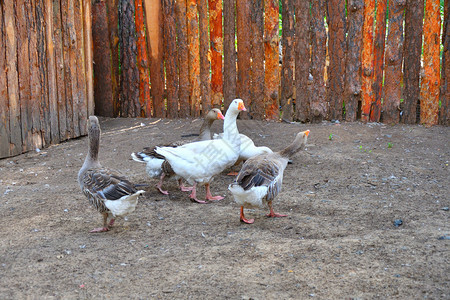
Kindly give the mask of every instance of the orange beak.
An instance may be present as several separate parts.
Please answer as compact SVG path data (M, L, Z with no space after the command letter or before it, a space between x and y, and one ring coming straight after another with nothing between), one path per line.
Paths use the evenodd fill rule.
M222 120L224 120L224 117L222 113L220 112L218 112L217 115L217 119Z
M310 130L306 130L305 133L306 137L307 135L307 138L310 132Z
M246 111L246 109L243 102L239 102L238 106L238 110L242 111Z

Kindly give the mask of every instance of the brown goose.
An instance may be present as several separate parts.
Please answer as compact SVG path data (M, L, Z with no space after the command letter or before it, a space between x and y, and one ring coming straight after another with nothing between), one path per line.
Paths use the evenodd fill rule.
M152 178L160 177L160 179L156 186L159 191L163 194L169 194L168 191L162 189L162 185L165 178L173 178L177 180L182 191L191 191L193 187L185 187L180 177L175 174L170 164L163 158L165 157L155 152L156 147L171 147L175 148L190 142L210 140L211 138L211 126L215 120L224 119L223 115L219 109L213 109L208 112L200 129L199 137L193 141L179 141L167 144L144 148L142 152L133 152L131 155L134 161L146 163L146 170L148 175Z
M95 228L90 232L103 232L108 231L110 226L114 225L115 217L127 215L135 210L138 200L138 196L145 192L142 190L137 190L135 185L130 182L125 178L102 167L98 160L98 157L101 132L98 119L94 116L90 116L88 122L88 129L89 143L88 152L83 165L79 171L78 176L78 182L82 191L89 200L92 205L103 215L103 227ZM112 216L109 223L107 221L109 216Z
M242 222L250 224L254 222L254 219L246 219L244 215L244 208L261 207L266 203L270 210L268 217L283 217L287 215L278 214L273 211L272 202L281 190L282 185L283 173L291 157L306 145L307 138L310 131L308 130L303 132L298 133L292 144L287 147L283 150L273 153L260 155L249 159L245 162L235 180L228 188L234 196L235 202L241 205L240 218Z

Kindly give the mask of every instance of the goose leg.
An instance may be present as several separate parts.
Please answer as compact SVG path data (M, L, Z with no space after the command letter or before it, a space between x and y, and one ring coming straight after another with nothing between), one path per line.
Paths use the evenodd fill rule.
M178 178L178 183L181 190L182 191L192 191L193 189L193 187L188 187L184 186L184 184L181 178L179 180Z
M210 189L210 184L208 183L205 184L206 190L206 199L212 201L216 201L224 199L224 197L220 196L212 196Z
M196 187L197 183L195 182L192 188L192 191L190 195L191 201L203 204L207 204L209 202L199 200L198 198L197 200L196 193Z
M272 207L272 201L268 201L268 205L270 210L270 213L265 216L270 217L285 217L288 215L286 215L275 213Z
M160 178L160 180L157 184L156 186L157 188L162 194L167 195L169 194L168 191L162 189L163 179L165 178L165 174L163 171Z
M240 215L240 221L248 224L252 224L254 221L254 219L246 219L244 215L244 208L245 207L241 206Z
M103 227L97 228L95 228L89 232L92 233L96 233L109 231L109 229L107 223L108 213L104 212L106 213L102 213L103 217Z

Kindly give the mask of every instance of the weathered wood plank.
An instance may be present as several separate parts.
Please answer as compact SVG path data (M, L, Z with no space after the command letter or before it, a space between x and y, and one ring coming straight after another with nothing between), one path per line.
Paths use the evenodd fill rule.
M387 41L386 45L385 62L385 77L383 109L383 113L382 117L383 123L390 124L395 124L399 123L400 117L400 103L402 95L401 89L402 73L403 47L403 17L406 3L402 0L391 0L389 4L389 24Z
M251 17L250 21L251 27L251 55L252 59L251 68L251 82L250 91L251 99L251 105L247 105L248 113L252 118L261 120L265 118L264 90L265 84L264 59L265 52L264 43L264 14L263 1L252 1L251 10Z
M404 86L404 105L402 121L409 124L415 124L417 121L417 104L419 100L420 89L419 84L421 61L422 39L423 26L424 8L424 0L418 0L416 1L408 1L406 5L405 18L405 36L404 49L407 49L404 54L404 66L403 70Z
M10 155L16 155L21 153L22 149L22 139L21 135L20 112L19 91L19 87L17 67L17 30L15 24L15 18L14 5L13 1L7 1L3 3L4 15L6 46L6 57L7 81L9 105L9 124L10 132L9 151Z
M109 39L107 17L107 9L105 2L99 1L101 2L94 2L92 9L93 13L92 35L93 41L93 58L95 63L93 67L95 76L94 81L95 110L95 114L99 116L114 117L116 113L114 97L114 83L112 79L114 72L112 68L110 43Z
M111 71L112 69L111 78L112 95L113 103L113 111L114 117L118 116L120 112L120 89L119 66L120 65L119 58L119 53L118 18L118 0L106 0L107 14L108 29L109 35L109 39L111 55ZM105 2L102 0L99 2ZM94 59L95 63L97 61ZM95 3L99 1L97 0Z
M424 23L423 28L424 35L423 44L423 69L424 75L421 80L420 101L420 123L430 126L438 124L439 104L440 70L440 15L440 0L427 0L426 2Z
M318 0L316 1L312 1L311 10L311 58L312 92L310 100L310 115L309 119L313 122L320 122L327 118L327 104L324 75L326 59L326 51L327 34L325 28L324 19L326 12L326 2L323 0ZM337 25L333 24L333 31Z
M235 36L236 32L235 27L235 0L223 0L224 38L224 67L223 76L224 110L228 109L228 107L232 100L236 98L236 59Z
M189 93L190 93L189 74L189 67L187 27L186 0L179 0L175 2L176 8L176 25L177 31L178 53L179 84L179 111L178 113L180 118L186 118L190 116Z
M79 101L77 109L78 111L78 116L80 132L80 135L87 135L87 124L86 120L88 119L87 113L88 111L86 90L87 92L86 83L86 74L85 63L83 25L82 4L82 0L74 0L74 26L76 35L75 37L77 42L73 45L76 59L77 75L77 94Z
M187 20L188 42L189 73L190 91L190 106L191 116L198 117L200 113L200 69L199 46L199 34L197 10L197 0L187 0Z
M176 30L175 17L175 4L174 0L163 0L164 36L164 56L166 75L167 103L167 118L178 118L178 93L179 91L178 86L179 82L177 68L178 70L177 57Z
M449 0L445 0L444 5L444 27L442 40L443 46L442 67L441 90L441 99L440 120L440 124L445 125L450 125L450 83L449 85L450 77L450 32L449 9Z
M135 16L136 34L137 38L136 42L137 46L137 65L139 73L139 99L141 110L138 116L145 117L151 117L151 111L152 107L151 104L150 91L148 69L148 57L147 53L145 32L144 19L142 0L135 0Z
M375 0L365 0L363 35L362 64L362 91L361 120L365 122L369 121L371 104L372 104L374 98L373 91L373 77L374 73L373 66L373 48L374 50L373 41L373 28L374 24L375 4Z
M236 16L237 38L237 96L242 99L247 107L251 107L251 96L249 87L251 82L250 78L251 62L251 32L250 25L248 21L251 18L250 13L250 1L236 1ZM240 112L240 118L245 119L249 118L248 112Z
M199 37L200 45L199 49L200 59L200 89L202 108L202 114L205 116L212 107L211 96L210 64L210 59L209 46L210 42L208 34L208 13L207 0L198 0L198 4L199 30Z
M222 59L223 48L222 25L222 0L208 0L209 6L209 17L210 39L211 63L211 105L215 107L221 107L223 98L223 94Z
M310 54L309 47L310 41L309 37L310 17L309 13L310 1L296 1L295 6L296 21L295 28L295 40L294 44L296 49L295 54L295 85L296 97L295 101L296 119L302 122L306 122L309 121L310 109L310 104L308 86L308 81L310 65Z
M144 0L147 34L147 45L150 62L150 64L151 97L152 97L154 117L165 117L165 109L163 96L164 92L163 51L163 37L162 33L163 27L162 20L163 22L163 16L161 2L160 0Z
M86 84L87 92L86 90L87 108L87 115L89 116L94 114L94 105L95 107L94 98L93 75L93 56L92 33L92 11L91 0L83 0L83 6L84 22L83 26L84 28L83 32L84 36L84 48L86 80Z
M282 58L281 81L281 92L280 97L281 115L281 119L287 122L293 121L294 82L293 78L294 72L294 38L295 34L294 7L294 0L282 0Z
M356 120L358 113L358 104L361 100L361 56L364 14L364 0L349 0L348 5L348 16L347 20L348 24L347 45L346 70L346 76L344 93L345 113L345 120L352 122Z
M10 149L9 116L9 102L7 84L7 72L2 71L0 74L0 158L2 158L10 156ZM0 4L0 70L7 70L6 49L6 45L7 41L6 36L6 29L4 15L4 6Z

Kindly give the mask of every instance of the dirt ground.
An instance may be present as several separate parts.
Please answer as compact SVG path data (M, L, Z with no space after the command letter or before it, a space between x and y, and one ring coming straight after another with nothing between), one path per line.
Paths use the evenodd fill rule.
M449 191L450 129L446 127L425 128L418 126L348 123L293 124L238 120L239 130L253 139L257 145L265 145L279 151L290 142L298 131L311 129L307 149L299 153L285 171L282 192L274 202L274 211L290 215L285 218L265 218L268 209L247 210L245 216L256 219L253 225L239 223L239 208L226 188L233 178L222 172L212 184L212 193L227 196L219 202L204 205L191 202L187 192L178 191L175 181L168 181L164 186L170 190L170 196L161 195L154 187L157 181L146 176L145 165L130 160L130 153L149 145L183 139L181 135L198 132L201 120L101 119L102 133L100 160L104 166L119 170L135 183L150 183L135 212L124 219L118 219L112 230L106 233L90 234L90 230L101 225L101 215L91 207L77 185L76 178L87 151L86 137L0 161L0 299L40 298L73 299L131 298L136 299L212 299L216 298L247 299L422 299L450 299L450 252ZM222 120L213 125L213 132L221 132ZM400 219L403 225L394 226L394 221ZM199 197L204 197L205 191L201 188Z

